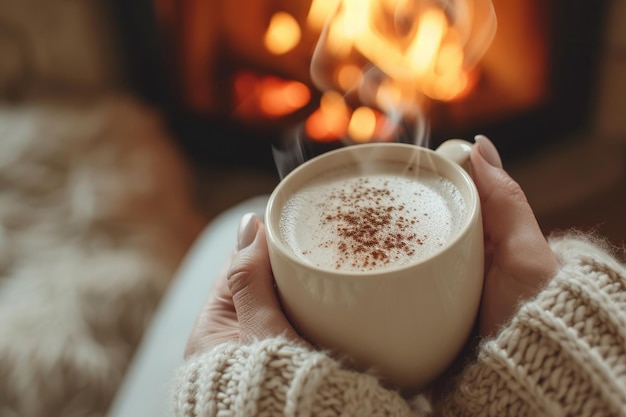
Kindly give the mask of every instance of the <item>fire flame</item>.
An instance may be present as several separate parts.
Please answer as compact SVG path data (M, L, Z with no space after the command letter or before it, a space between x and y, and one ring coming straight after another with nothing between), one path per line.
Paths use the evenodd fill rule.
M286 80L273 76L259 76L246 70L236 74L234 81L234 92L238 107L235 112L240 116L253 119L267 117L276 118L290 114L300 109L309 103L311 96L309 88L304 84L298 81Z
M329 69L349 62L373 65L381 71L401 90L414 92L402 95L410 102L418 95L425 95L433 99L447 101L460 97L469 84L469 73L490 42L495 32L495 16L490 0L342 0L329 20L317 46L312 67L314 80L323 88L339 88L346 92L345 85L336 74L334 80ZM310 10L316 9L326 0L314 0Z
M472 68L485 51L495 32L495 14L490 0L313 0L306 19L306 24L310 30L322 32L312 58L311 75L314 82L324 92L318 109L310 115L305 124L306 133L315 140L335 140L348 136L353 142L370 141L387 128L380 128L390 119L398 119L397 115L421 118L420 107L423 97L443 101L450 101L462 97L472 86ZM270 116L286 114L304 105L309 99L300 85L271 86L266 82L257 90L260 110ZM294 17L284 12L277 12L271 18L264 39L265 48L274 55L282 55L294 49L302 39L302 29ZM356 93L363 106L353 110L347 105L342 95ZM373 108L386 112L387 118Z
M361 106L354 111L350 120L348 127L348 134L351 139L356 142L366 142L371 140L374 136L376 129L376 124L377 120L375 112L370 107Z
M312 0L307 22L313 29L325 24L312 61L311 74L314 81L321 90L336 90L346 94L357 93L362 106L352 112L346 125L342 112L341 123L323 105L307 121L306 130L312 138L320 140L343 134L355 143L388 136L390 121L405 117L422 120L421 105L424 97L442 101L450 101L463 97L473 85L472 69L490 43L495 33L495 14L490 0ZM371 106L386 112L384 117L367 106ZM325 131L320 125L324 122L329 124Z
M307 25L313 29L313 30L320 31L322 30L325 24L328 17L332 15L335 11L341 0L313 0L310 7L307 18Z
M331 141L339 139L345 136L348 128L350 117L350 110L345 101L342 95L334 91L327 91L322 95L319 108L310 115L305 124L305 130L308 136L315 140L322 141Z
M382 133L387 119L379 112L367 106L361 106L353 111L348 105L342 95L335 91L327 91L322 95L319 108L310 115L305 124L305 133L312 139L318 141L333 141L346 138L354 142L367 142L374 139L385 140Z
M301 38L301 30L299 24L293 16L284 12L277 12L272 17L265 35L264 42L266 48L274 55L281 55L290 51L297 46Z

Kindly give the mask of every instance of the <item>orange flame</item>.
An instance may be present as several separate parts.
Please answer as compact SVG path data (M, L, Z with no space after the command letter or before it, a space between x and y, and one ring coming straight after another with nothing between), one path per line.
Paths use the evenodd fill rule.
M356 142L368 142L375 136L377 119L374 110L368 107L363 106L356 109L353 113L348 126L348 134L351 139Z
M470 70L491 41L495 30L495 16L490 0L451 0L444 2L425 0L342 0L329 21L316 50L317 59L326 63L323 67L345 66L351 61L356 62L372 64L379 69L403 92L401 98L412 102L420 95L425 95L433 99L448 101L460 97L471 84L468 80ZM323 74L314 74L314 79L323 79L325 87L346 89L347 84L340 71L328 71L322 67ZM316 0L311 5L317 7L320 0ZM410 89L414 93L406 94Z
M246 118L257 118L266 117L275 118L287 115L300 109L309 103L311 96L309 88L301 82L290 80L286 80L272 76L259 76L249 72L245 71L237 74L234 81L234 90L237 106L236 113L240 116Z
M323 94L320 103L320 107L308 117L305 123L305 131L310 138L320 141L332 141L344 137L348 129L350 111L343 98L339 93L332 91L328 91Z
M275 55L281 55L287 53L297 46L301 38L301 30L299 24L293 16L284 12L277 12L272 16L267 30L265 34L264 43L268 51Z
M307 17L307 25L313 29L317 31L321 31L325 24L328 17L332 15L335 11L341 0L313 0L310 7Z
M326 141L347 138L355 143L376 140L387 140L391 137L389 119L369 106L373 106L385 112L420 118L420 104L424 97L445 101L455 100L465 95L473 85L472 68L491 42L495 31L495 14L490 0L312 0L306 23L311 30L323 30L312 61L312 79L325 92L320 103L320 108L311 114L305 124L305 131L313 140ZM346 93L356 92L365 105L352 111L337 90ZM282 32L281 41L289 38L286 32ZM267 49L273 50L265 37Z
M309 138L322 142L344 140L356 143L367 142L374 140L386 141L392 138L386 131L388 119L381 113L366 106L361 106L353 111L347 104L342 95L335 91L327 91L322 95L319 108L310 115L304 125L305 131Z

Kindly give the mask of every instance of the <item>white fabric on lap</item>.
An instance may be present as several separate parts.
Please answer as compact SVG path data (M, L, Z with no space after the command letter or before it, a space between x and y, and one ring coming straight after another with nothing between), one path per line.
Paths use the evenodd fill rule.
M189 335L198 313L206 298L213 281L235 247L237 231L241 217L247 212L255 212L262 219L268 196L259 196L243 202L224 212L209 224L193 245L154 316L144 336L109 412L107 417L170 416L172 409L171 386L176 368L182 363L184 350Z

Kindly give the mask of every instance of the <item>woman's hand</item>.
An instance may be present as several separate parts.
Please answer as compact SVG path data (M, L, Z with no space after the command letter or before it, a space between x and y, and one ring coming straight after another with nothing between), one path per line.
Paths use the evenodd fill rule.
M239 228L237 249L230 262L219 275L207 300L194 326L185 351L186 357L212 348L226 341L237 341L245 344L256 340L282 335L289 339L304 343L287 320L282 312L273 284L273 278L270 266L264 226L254 214L248 214L243 217Z
M513 316L522 301L533 297L556 272L559 263L547 242L521 188L502 168L501 160L495 147L485 136L476 136L476 143L470 157L474 179L480 195L482 208L485 246L485 279L479 321L479 331L481 336L492 335Z
M479 331L482 336L492 335L513 316L521 302L534 296L555 273L558 267L558 260L551 250L520 187L503 169L497 150L486 137L479 136L470 157L474 179L481 198L485 243L485 280L479 322ZM252 213L243 217L239 230L237 250L230 263L222 272L215 283L212 291L197 320L187 345L186 356L211 348L223 342L232 340L244 343L279 335L304 343L289 323L282 312L275 291L266 243L264 226Z

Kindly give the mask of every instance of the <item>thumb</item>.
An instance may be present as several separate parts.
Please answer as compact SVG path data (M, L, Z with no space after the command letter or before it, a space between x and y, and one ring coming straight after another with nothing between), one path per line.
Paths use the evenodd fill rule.
M231 292L241 331L241 341L246 344L256 339L262 339L282 335L294 340L299 338L282 312L274 287L266 240L264 224L251 212L243 217L239 229L237 251L233 258L228 275L228 285Z
M532 297L553 274L556 270L558 263L541 230L533 212L520 186L503 169L495 146L485 136L478 136L470 157L474 181L480 194L485 238L486 273L480 324L481 333L489 334L510 317L519 301Z
M510 177L508 173L504 170L498 153L492 142L484 136L480 135L476 137L476 145L472 151L470 158L474 180L480 196L484 220L485 233L494 245L496 246L512 238L532 238L543 237L533 212L519 184Z

